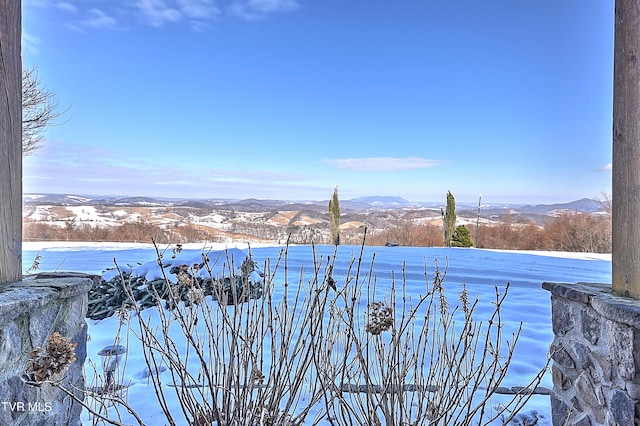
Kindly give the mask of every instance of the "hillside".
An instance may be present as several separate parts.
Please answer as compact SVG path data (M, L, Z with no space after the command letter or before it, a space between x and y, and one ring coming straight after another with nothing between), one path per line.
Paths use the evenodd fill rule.
M248 199L240 200L218 199L177 199L142 197L95 196L67 194L25 194L23 212L25 227L25 240L62 239L86 238L131 241L149 239L151 235L159 239L220 242L245 241L282 243L288 239L295 243L325 243L328 237L328 201L293 201ZM408 233L408 226L431 225L430 234L422 237L436 242L440 236L439 228L442 224L441 209L445 207L444 203L413 203L398 197L363 197L350 200L341 200L341 238L347 243L360 243L365 226L370 239L377 239L379 243L402 240L401 232ZM473 228L476 224L497 225L508 215L510 223L532 223L543 226L564 211L598 213L601 204L594 200L584 199L564 204L536 205L481 205L479 217L477 206L459 204L457 209L458 223Z

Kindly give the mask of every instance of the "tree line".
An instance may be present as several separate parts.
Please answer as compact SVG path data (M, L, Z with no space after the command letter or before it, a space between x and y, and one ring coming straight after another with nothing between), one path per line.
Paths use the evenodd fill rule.
M226 233L216 230L191 224L165 228L143 221L125 223L116 227L99 227L69 222L64 227L25 220L23 229L25 241L103 241L126 242L149 242L153 239L160 243L217 242L232 238L240 238L248 241L257 240L284 243L287 238L294 244L334 244L336 235L329 231L328 224L322 225L277 228L273 226L267 228L254 224L246 224L231 229ZM518 221L515 215L506 215L493 224L481 223L477 226L457 225L453 233L451 246L473 246L481 248L520 250L540 250L609 253L611 249L611 218L609 214L565 213L551 219L543 227L530 221ZM382 246L390 242L402 246L445 247L444 225L419 222L407 214L398 214L388 220L385 228L368 229L365 244L375 246ZM350 245L361 245L365 229L341 229L339 243ZM469 244L456 244L456 241L467 242Z
M471 241L470 246L493 249L561 251L607 253L611 253L611 217L607 215L594 215L586 213L565 213L552 219L544 227L531 222L516 222L515 217L507 214L494 224L480 224L477 229L473 226L460 225L455 229ZM385 245L387 241L393 241L402 246L446 247L442 225L426 224L418 224L406 218L399 218L392 222L387 230L368 237L368 245Z

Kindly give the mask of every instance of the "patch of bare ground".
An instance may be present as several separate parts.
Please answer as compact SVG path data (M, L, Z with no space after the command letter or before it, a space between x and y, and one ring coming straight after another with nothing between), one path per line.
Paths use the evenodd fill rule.
M292 223L295 226L304 226L315 225L321 223L323 223L323 221L315 218L309 217L311 216L302 215L296 220Z
M341 224L340 227L341 231L343 229L358 229L362 228L366 226L366 223L359 221L349 221L351 222L346 222Z
M275 214L265 222L268 224L272 224L278 226L288 226L294 218L298 215L299 211L282 211Z
M67 209L66 207L60 206L51 206L50 210L50 214L55 217L59 220L66 220L71 219L75 217L75 214Z

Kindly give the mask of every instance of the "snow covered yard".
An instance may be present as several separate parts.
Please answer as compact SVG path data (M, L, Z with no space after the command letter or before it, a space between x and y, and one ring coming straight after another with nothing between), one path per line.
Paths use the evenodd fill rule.
M474 316L477 321L486 320L493 310L492 302L495 298L495 285L502 292L510 282L508 296L501 311L507 337L523 322L523 327L504 386L526 385L545 364L548 346L552 339L549 294L540 288L543 281L569 282L589 281L594 282L610 282L611 268L610 259L607 255L508 252L466 249L383 247L366 247L364 253L363 273L369 273L370 260L374 259L371 275L375 277L377 293L387 298L392 282L398 283L403 276L406 283L406 293L413 298L425 292L425 282L431 280L435 269L434 260L438 261L440 269L447 272L444 285L450 295L450 304L458 304L457 295L465 284L472 299L477 295L481 299ZM121 344L128 348L119 373L123 382L129 384L126 394L129 402L147 424L165 424L164 415L155 398L140 343L135 334L135 328L122 327L118 317L99 321L89 321L88 359L86 365L87 385L93 384L95 372L102 374L102 360L98 353L103 347L113 344L120 327ZM149 245L95 244L38 244L24 243L24 264L27 269L38 253L40 257L40 271L58 270L100 273L114 265L114 259L122 266L154 261L156 257L154 249ZM295 246L288 249L288 269L291 276L297 279L303 266L306 274L312 269L314 254L310 246ZM345 285L349 262L359 255L360 247L340 245L333 275L339 290ZM524 415L538 419L538 425L550 425L549 396L533 396L523 411ZM169 373L165 370L160 376L168 405L177 414L180 410ZM282 247L251 247L253 258L260 265L268 259L275 263ZM187 246L180 255L186 258L197 256L202 250L202 246ZM334 247L322 246L315 249L322 256L333 256ZM158 311L150 309L142 314L147 317L158 317ZM125 424L134 423L134 419L121 410ZM551 387L551 380L548 374L543 379L542 386ZM274 298L285 290L280 286L274 289ZM508 397L498 397L491 404L498 404ZM92 424L89 416L85 415L82 420L87 424ZM319 403L316 408L317 412L322 408ZM308 418L313 419L315 414L311 413Z

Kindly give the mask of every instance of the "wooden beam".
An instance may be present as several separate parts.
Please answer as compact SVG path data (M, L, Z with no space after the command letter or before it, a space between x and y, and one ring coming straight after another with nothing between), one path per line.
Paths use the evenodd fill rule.
M613 150L612 201L612 285L614 292L624 296L640 299L640 9L640 0L615 0L613 109Z
M22 270L22 159L21 136L22 117L21 104L21 74L22 70L21 53L21 0L0 0L0 285L21 280Z

